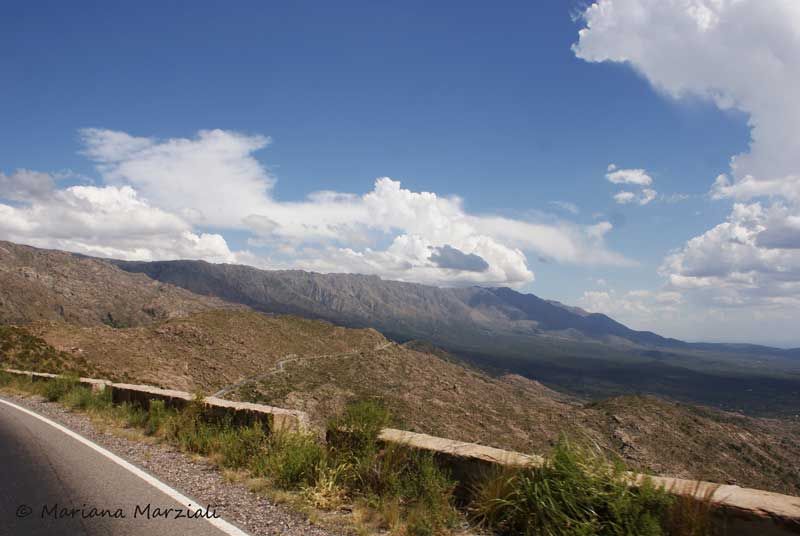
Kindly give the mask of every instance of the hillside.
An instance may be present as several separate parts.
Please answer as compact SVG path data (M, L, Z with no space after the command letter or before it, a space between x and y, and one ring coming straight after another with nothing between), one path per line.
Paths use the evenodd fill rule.
M214 310L134 328L82 327L60 322L42 322L15 329L30 332L45 360L38 361L30 352L23 364L16 353L3 343L3 364L66 369L89 371L94 375L210 394L250 379L226 396L307 411L314 422L320 425L354 399L379 398L392 410L395 426L445 437L535 453L546 453L562 433L576 441L588 441L624 458L635 469L678 476L703 478L793 493L800 493L800 446L796 441L800 426L782 421L752 418L645 397L618 397L591 404L561 395L532 380L512 375L493 377L459 363L442 351L437 355L390 342L373 330L355 330L291 316L265 316L256 312Z
M271 370L280 360L293 356L306 357L322 354L358 351L365 352L387 342L379 333L371 329L355 330L335 326L329 323L293 317L273 317L250 311L220 310L207 311L134 328L121 329L104 326L84 327L61 322L40 322L26 326L27 331L44 340L58 350L86 360L111 379L129 380L190 391L214 392L239 381Z
M46 250L0 241L0 324L23 323L40 320L63 321L81 325L137 326L162 319L182 316L193 312L222 307L233 307L218 299L197 295L180 288L153 280L143 275L125 272L106 262L55 250Z
M749 345L691 344L651 333L632 330L604 315L592 313L504 288L442 288L385 280L372 276L341 274L321 274L298 271L267 271L240 265L216 265L198 261L176 261L144 263L115 261L121 268L206 295L246 305L260 311L319 318L350 327L371 327L400 342L412 339L427 340L480 367L498 373L516 373L581 396L594 398L626 393L649 393L759 415L797 416L800 403L800 362L796 352Z

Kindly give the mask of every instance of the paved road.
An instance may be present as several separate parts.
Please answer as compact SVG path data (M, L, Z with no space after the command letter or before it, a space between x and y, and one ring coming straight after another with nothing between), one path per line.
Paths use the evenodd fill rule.
M0 397L0 535L25 536L29 535L66 536L80 535L165 536L191 535L204 536L241 535L245 534L221 519L212 522L205 518L175 519L176 511L164 516L156 515L170 508L196 512L199 505L192 503L191 511L180 499L187 499L143 472L145 479L136 474L137 469L108 457L88 443L8 403ZM92 508L107 510L117 518L90 517Z

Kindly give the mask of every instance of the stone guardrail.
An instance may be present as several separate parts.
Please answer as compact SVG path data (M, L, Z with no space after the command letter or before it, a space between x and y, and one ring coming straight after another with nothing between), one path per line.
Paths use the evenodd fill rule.
M273 407L265 405L231 401L212 397L204 397L202 401L211 413L221 418L228 417L236 424L248 425L254 422L261 422L271 431L288 431L301 432L310 430L309 418L305 412ZM151 400L163 400L167 407L180 408L195 400L195 396L187 392L158 388L153 386L119 383L90 378L79 378L80 383L91 387L94 392L110 389L113 403L137 403L147 408ZM27 376L34 380L47 380L57 378L55 374L24 371L13 369L3 369L8 373Z
M709 501L713 507L717 525L725 536L783 536L800 534L800 497L729 485L667 477L630 474L633 485L648 479L655 485L664 488L674 495L686 497L699 501ZM521 468L542 465L544 458L495 448L406 431L386 428L381 431L379 438L383 443L402 445L410 448L432 452L440 463L446 466L458 482L467 483L484 474L489 469L498 467ZM221 416L230 416L236 423L247 424L257 421L262 422L275 431L311 432L310 420L304 412L256 404L230 401L213 397L205 397L202 402ZM153 399L163 400L170 407L182 407L196 398L189 393L143 385L124 384L89 378L80 378L80 382L99 392L110 387L114 403L135 402L145 406ZM56 378L59 375L9 369L3 369L7 372L44 380Z
M732 485L724 485L708 482L630 473L632 485L641 484L647 478L655 486L664 488L673 495L687 497L697 501L709 501L714 511L715 525L720 529L719 533L725 536L783 536L800 534L800 497L791 496ZM522 468L539 466L544 463L544 458L470 443L461 442L423 434L393 429L383 429L379 437L384 443L401 444L413 448L431 452L452 471L455 479L463 483L483 474L492 467Z

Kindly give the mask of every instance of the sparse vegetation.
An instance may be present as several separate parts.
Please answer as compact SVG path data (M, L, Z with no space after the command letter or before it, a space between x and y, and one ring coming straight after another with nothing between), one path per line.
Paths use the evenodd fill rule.
M363 497L368 503L384 514L384 526L391 529L397 518L404 518L409 534L435 534L452 525L456 519L453 494L454 483L444 471L438 467L430 453L424 453L396 446L381 445L377 435L390 421L389 412L377 401L361 401L348 406L342 416L332 421L329 427L330 455L339 476L339 482L350 495Z
M475 499L471 507L475 520L482 525L503 534L514 534L560 536L565 535L654 536L663 534L672 499L665 491L656 489L647 483L635 488L631 487L622 464L611 464L588 450L562 442L543 466L496 475L478 486Z
M308 435L292 433L280 433L270 438L265 449L261 450L252 462L251 468L257 476L267 476L281 489L297 489L315 485L327 462L327 454L324 448L315 439Z
M188 391L201 388L211 393L249 377L252 381L226 396L307 412L313 424L322 428L333 417L342 413L349 399L379 399L392 409L394 427L512 450L547 454L562 431L573 438L584 438L624 457L633 470L677 474L721 482L735 480L742 485L794 495L800 491L800 473L793 470L800 459L800 444L795 439L800 431L799 422L758 419L670 402L649 396L624 396L588 404L566 398L543 385L518 376L491 376L440 357L393 344L372 330L352 330L317 321L285 316L268 317L253 312L220 310L198 313L134 328L112 329L103 325L85 329L68 323L33 324L10 330L34 350L35 359L15 354L3 358L8 367L42 371L66 372ZM280 373L270 373L282 361L285 365Z
M612 536L712 536L710 501L677 498L647 483L632 488L626 468L620 463L611 463L593 451L562 441L543 466L489 474L473 485L469 497L457 508L453 481L429 453L381 444L378 434L392 419L386 408L374 399L350 404L341 415L332 420L325 445L312 436L293 433L270 434L258 421L248 426L236 426L226 419L214 419L198 399L179 411L165 407L163 401L153 400L145 407L133 404L112 405L109 392L94 393L72 377L32 382L26 377L0 373L0 387L41 395L74 409L88 412L172 443L184 451L209 457L222 468L241 471L280 490L286 490L315 507L331 509L349 503L361 512L362 531L381 530L412 536L447 534L467 512L473 523L497 534Z
M52 402L61 400L66 397L66 395L73 392L79 384L78 381L78 377L69 375L70 376L61 376L53 380L42 382L42 393L45 398Z
M94 368L81 356L73 356L57 350L42 339L33 335L26 328L10 325L0 325L0 365L4 368L15 368L40 372L58 373L71 372L77 374L93 372Z

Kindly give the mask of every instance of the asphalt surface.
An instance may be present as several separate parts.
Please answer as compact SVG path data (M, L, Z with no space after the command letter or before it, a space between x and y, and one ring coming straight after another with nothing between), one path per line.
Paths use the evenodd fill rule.
M216 536L238 534L233 527L215 526L205 517L176 519L177 509L196 516L199 505L182 504L168 494L77 439L39 419L0 402L0 536L118 535L127 536L177 535ZM213 508L206 515L214 514Z

